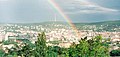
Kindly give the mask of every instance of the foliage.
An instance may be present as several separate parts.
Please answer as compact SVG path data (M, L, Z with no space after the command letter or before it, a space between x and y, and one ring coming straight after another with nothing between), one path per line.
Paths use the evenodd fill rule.
M117 50L112 50L110 53L111 56L120 56L120 50L119 49Z
M109 50L108 52L109 47L108 42L107 40L103 41L101 40L103 40L101 36L97 36L91 39L87 40L87 37L83 38L79 41L79 44L77 44L73 43L70 47L71 48L64 48L56 46L46 46L46 37L44 32L40 34L38 34L38 40L34 43L36 44L29 43L25 43L25 46L22 47L22 49L18 50L16 48L12 48L15 50L8 53L10 54L7 55L12 55L16 56L15 55L19 56L28 57L109 57Z
M62 42L60 41L48 41L50 42L46 42L49 43L54 44L58 44Z
M18 55L21 56L29 57L32 56L33 49L32 51L33 48L28 44L25 44L25 46L23 46L21 50L18 50Z
M1 42L5 45L13 44L17 44L17 43L13 41L7 41L9 40Z
M4 51L0 49L0 57L3 57L5 53L4 52Z
M81 43L76 45L74 43L74 46L71 46L69 50L70 57L103 57L101 56L109 57L108 44L105 43L107 42L102 42L102 37L100 36L98 36L92 39L88 40L87 41L87 37L85 37L85 38L80 40L79 42Z
M46 37L44 32L41 33L43 34L38 34L38 41L35 42L35 46L34 55L36 57L42 56L40 57L45 57L47 52L46 53L47 49L46 42Z

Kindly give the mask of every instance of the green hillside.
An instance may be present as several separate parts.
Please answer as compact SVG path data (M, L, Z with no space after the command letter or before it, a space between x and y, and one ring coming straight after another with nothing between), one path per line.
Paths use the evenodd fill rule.
M115 20L117 21L106 21L102 22L88 23L74 23L78 29L83 30L88 30L101 31L116 31L120 32L120 28L119 30L120 26L120 20Z

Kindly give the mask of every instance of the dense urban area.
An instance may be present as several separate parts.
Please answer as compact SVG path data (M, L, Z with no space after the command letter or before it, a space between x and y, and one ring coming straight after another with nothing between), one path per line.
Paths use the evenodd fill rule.
M107 43L109 44L105 44L109 46L109 48L107 48L109 53L105 53L106 55L103 54L103 57L109 57L111 55L116 56L120 56L120 23L116 21L111 21L109 22L88 23L75 23L76 28L78 29L77 33L79 34L79 37L77 36L75 31L74 31L70 25L64 22L50 22L36 23L28 24L30 23L24 24L20 23L12 24L13 23L5 24L0 24L0 54L1 52L0 57L2 56L15 57L14 54L15 55L18 57L17 55L19 55L19 57L29 57L29 55L25 55L21 53L23 55L20 55L16 53L15 54L10 51L13 50L21 50L27 48L29 49L23 52L28 53L30 53L29 47L25 47L30 45L26 43L29 43L34 46L38 45L38 46L40 45L36 43L40 43L39 41L40 39L38 38L44 38L44 37L39 36L45 33L45 44L46 44L47 48L51 48L54 47L55 49L59 49L59 51L57 50L55 50L56 52L61 52L61 54L57 55L54 53L52 53L56 55L52 55L46 56L49 57L56 57L54 56L61 57L80 57L78 56L87 57L101 57L101 55L91 55L84 52L88 50L86 49L89 48L85 46L83 48L86 48L84 51L83 53L80 54L69 54L64 50L70 50L68 49L73 48L73 49L73 50L70 51L74 53L75 51L75 49L74 49L76 47L76 49L78 48L78 50L82 48L79 47L76 46L78 46L80 45L82 47L82 45L85 45L87 40L93 40L94 38L98 38L99 39L98 43L99 42L101 38L102 43L103 42ZM16 44L18 47L20 48L16 48ZM40 48L42 49L43 47L45 48L44 46ZM45 56L40 55L43 57L45 57ZM104 52L104 48L105 48L104 46L103 50ZM77 53L79 51L77 51L75 52ZM65 55L61 55L62 53ZM31 56L33 57L35 56L34 55ZM98 48L97 45L96 48ZM110 55L107 54L111 53L110 54ZM101 43L100 44L102 47ZM36 56L35 57L37 57L37 54ZM43 31L44 33L42 33ZM85 43L83 43L84 41ZM83 44L81 44L82 42ZM75 46L73 47L71 46ZM44 53L42 54L44 55ZM14 55L12 55L13 53ZM85 55L83 54L87 54ZM39 54L38 56L40 56ZM43 43L44 45L44 42ZM34 50L34 47L33 48ZM37 47L36 48L37 50ZM63 51L60 51L61 50Z

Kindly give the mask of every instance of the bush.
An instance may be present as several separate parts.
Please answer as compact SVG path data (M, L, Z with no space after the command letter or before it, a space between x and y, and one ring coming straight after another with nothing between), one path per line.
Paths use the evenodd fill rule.
M120 56L120 50L112 50L110 53L111 56Z

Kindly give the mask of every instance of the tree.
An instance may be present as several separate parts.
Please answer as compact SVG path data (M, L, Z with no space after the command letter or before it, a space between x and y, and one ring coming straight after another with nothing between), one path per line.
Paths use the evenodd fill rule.
M120 49L116 50L112 50L110 53L111 56L120 56Z
M57 57L57 53L58 53L57 49L51 46L48 46L47 49L47 56L45 57Z
M44 32L40 33L42 34L38 34L38 38L36 42L34 43L36 44L29 43L25 43L25 46L22 47L22 49L18 50L19 48L16 44L16 47L18 47L18 49L16 48L13 48L13 52L12 49L9 53L9 54L5 55L7 56L9 55L9 57L13 55L14 55L13 57L17 56L16 55L16 54L24 57L107 57L111 56L109 54L109 45L107 40L103 41L102 37L101 36L97 36L91 39L87 40L87 37L83 38L79 41L79 44L77 44L73 43L70 47L71 48L62 48L58 46L48 46L47 48L46 43L46 37ZM117 52L115 52L117 51L112 51L111 54L119 54L118 50ZM3 52L0 52L1 53L3 54Z
M77 45L73 44L70 48L69 53L70 57L103 57L101 56L105 57L109 57L109 49L108 51L109 47L109 46L106 41L104 42L102 41L102 37L100 36L96 36L96 37L89 40L87 40L87 37L84 38L79 41L80 44L75 44Z
M46 37L44 32L40 33L42 34L38 34L38 39L35 43L35 47L34 54L35 57L46 57L47 50L46 41Z
M1 48L0 50L0 57L3 57L5 53L4 52Z
M30 44L25 43L25 46L22 47L22 49L17 51L18 55L26 57L30 57L33 56L33 49L30 45Z

